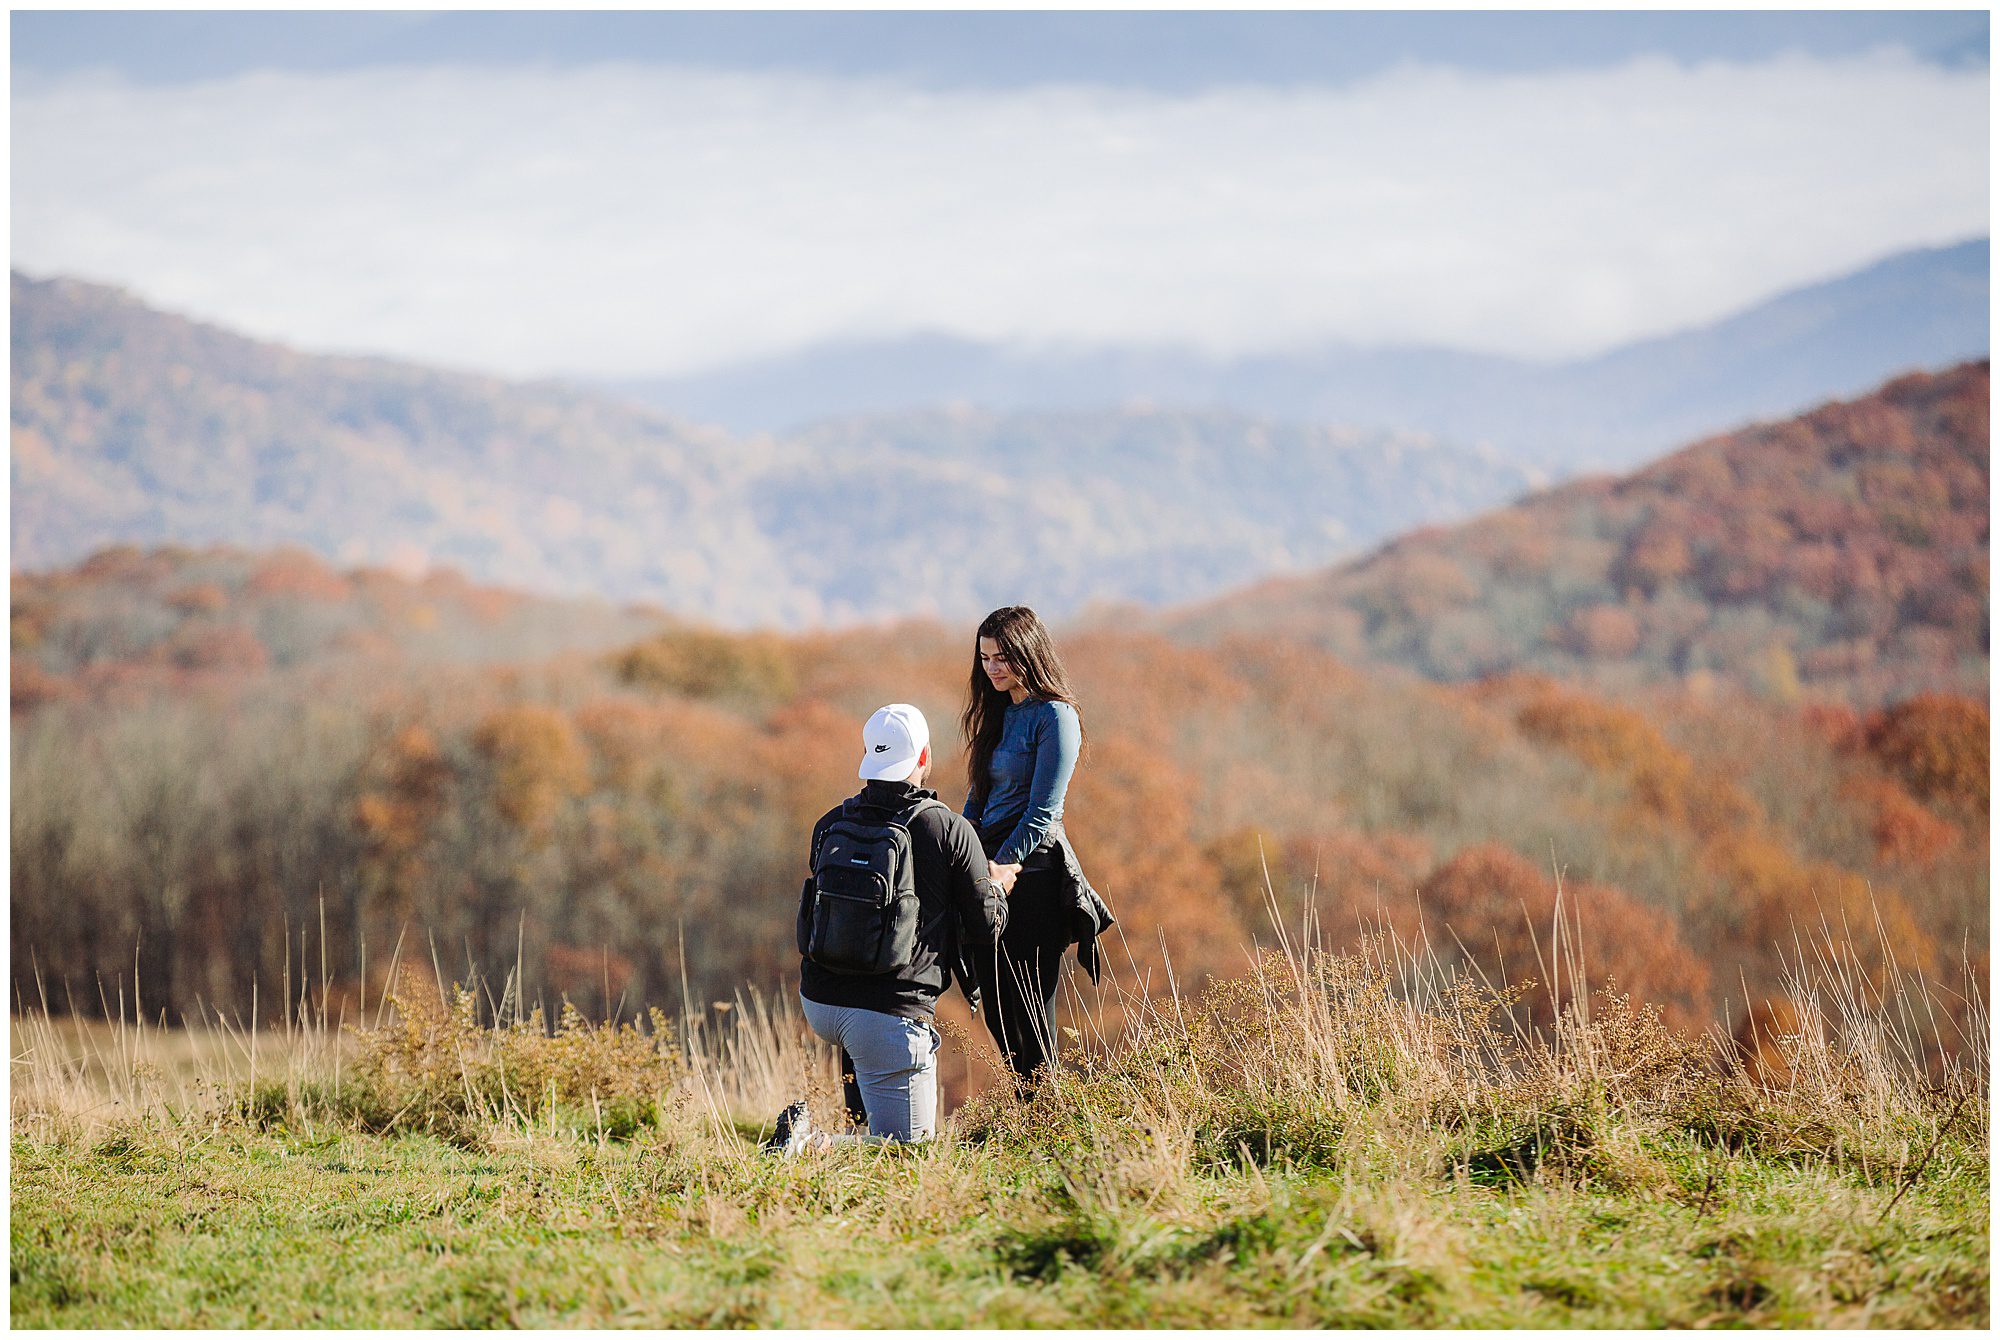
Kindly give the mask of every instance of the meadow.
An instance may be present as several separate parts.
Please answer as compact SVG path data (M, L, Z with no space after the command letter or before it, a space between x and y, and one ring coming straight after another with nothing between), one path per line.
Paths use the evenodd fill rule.
M1069 1064L1025 1104L1004 1082L961 1002L943 1004L948 1135L931 1146L778 1161L757 1148L775 1113L805 1092L823 1126L839 1118L831 1065L797 1018L789 927L812 819L854 786L850 741L875 705L914 701L944 740L966 680L965 631L926 621L794 637L704 629L654 611L546 603L439 573L338 572L306 553L118 547L68 571L16 578L13 603L11 1319L20 1326L778 1325L783 1326L1981 1326L1989 1313L1989 717L1985 698L1945 690L1844 697L1779 674L1600 683L1514 669L1445 685L1256 632L1177 642L1108 611L1062 634L1088 733L1064 823L1119 922L1111 981L1062 1000ZM948 801L964 772L948 743L939 762Z
M303 968L282 986L283 1025L216 1019L194 1029L153 1029L133 1001L115 1022L74 1020L31 1005L13 1019L11 1321L21 1327L753 1326L1395 1326L1400 1327L1983 1326L1990 1308L1987 1052L1984 1028L1959 1038L1914 977L1872 979L1863 957L1832 937L1804 944L1786 985L1799 1010L1751 1054L1720 1034L1684 1033L1614 991L1573 992L1546 1029L1523 1023L1518 986L1499 989L1386 931L1337 952L1308 918L1281 930L1244 972L1201 989L1133 994L1130 957L1097 1010L1080 1001L1070 1062L1025 1103L1006 1086L948 1093L958 1107L936 1143L778 1158L757 1149L772 1113L805 1092L822 1126L839 1121L834 1069L782 996L615 1022L525 1009L512 981L452 983L436 964L396 967L391 993L333 1018L328 983ZM1589 974L1559 912L1539 971L1554 982ZM955 1029L949 1048L978 1053L980 1041Z

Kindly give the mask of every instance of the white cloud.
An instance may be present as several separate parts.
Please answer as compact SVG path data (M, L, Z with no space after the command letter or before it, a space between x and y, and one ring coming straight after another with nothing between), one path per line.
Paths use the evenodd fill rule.
M1554 75L1498 76L1409 67L1347 89L1240 89L1183 97L1082 88L934 93L894 85L624 65L550 70L382 69L323 76L260 74L193 86L136 87L92 77L14 89L13 263L34 273L68 273L125 283L153 301L315 349L378 351L510 373L639 374L687 370L842 334L934 329L993 339L1177 341L1238 353L1328 338L1429 343L1542 356L1570 355L1701 321L1897 249L1979 235L1988 229L1988 82L1985 70L1946 71L1889 50L1866 57L1684 66L1660 59Z

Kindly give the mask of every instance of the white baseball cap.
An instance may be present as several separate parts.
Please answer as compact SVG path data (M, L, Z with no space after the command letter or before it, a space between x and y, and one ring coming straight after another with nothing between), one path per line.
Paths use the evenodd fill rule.
M864 755L857 774L864 780L905 781L914 771L929 742L929 731L926 719L919 709L909 704L893 703L878 709L863 728Z

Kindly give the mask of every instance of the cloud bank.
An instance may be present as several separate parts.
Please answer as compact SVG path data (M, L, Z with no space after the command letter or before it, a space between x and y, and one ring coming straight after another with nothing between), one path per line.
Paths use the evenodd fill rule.
M374 351L511 374L642 375L691 371L834 337L936 330L992 341L1177 343L1241 354L1328 340L1435 344L1536 357L1573 356L1711 319L1781 289L1828 276L1898 249L1982 235L1988 228L1988 73L1941 69L1891 49L1866 56L1684 66L1662 59L1557 75L1497 76L1409 66L1346 89L1240 88L1182 97L1082 87L966 92L632 65L540 70L377 69L328 75L254 74L199 85L144 88L98 77L16 83L13 107L13 264L123 284L152 301L316 350Z

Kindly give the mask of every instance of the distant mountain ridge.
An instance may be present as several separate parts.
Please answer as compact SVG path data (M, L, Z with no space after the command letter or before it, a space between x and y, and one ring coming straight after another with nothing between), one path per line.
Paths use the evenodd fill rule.
M746 431L787 429L815 419L961 402L993 411L1082 409L1141 400L1169 407L1214 408L1282 420L1396 427L1463 443L1487 443L1516 464L1565 473L1629 467L1707 433L1794 413L1831 397L1858 394L1901 372L1939 367L1988 353L1990 245L1982 240L1902 253L1843 277L1785 293L1712 325L1636 343L1587 360L1552 365L1439 349L1368 349L1336 344L1291 355L1216 360L1169 348L1021 349L937 335L832 343L694 376L618 382L615 388L684 417Z
M837 624L923 613L960 619L1023 600L1058 618L1094 601L1171 603L1199 598L1276 571L1310 569L1415 525L1450 520L1520 494L1537 482L1529 471L1416 434L1299 427L1227 413L1127 409L1017 415L938 411L831 422L787 439L733 437L596 393L554 384L522 384L374 359L309 356L151 309L114 289L13 276L13 564L31 570L71 563L108 544L302 546L339 564L451 565L474 580L537 592L651 601L684 616L740 626Z
M1408 534L1363 558L1310 576L1276 579L1164 618L1166 628L1192 641L1246 634L1302 640L1356 663L1397 665L1448 682L1527 670L1619 689L1671 681L1734 681L1783 699L1805 692L1875 704L1934 689L1984 695L1989 667L1990 368L1984 359L1942 372L1904 376L1863 398L1695 444L1627 477L1581 479L1464 523Z

